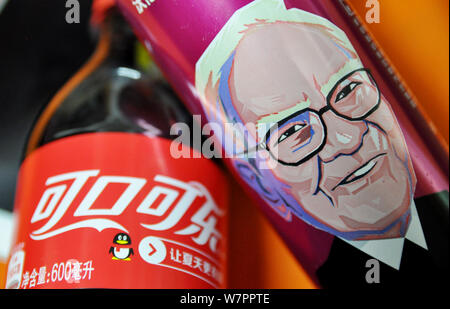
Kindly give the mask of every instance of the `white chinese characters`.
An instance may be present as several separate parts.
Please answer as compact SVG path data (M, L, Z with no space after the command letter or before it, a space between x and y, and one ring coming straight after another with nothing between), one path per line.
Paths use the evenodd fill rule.
M46 239L72 230L86 228L93 228L99 231L109 228L118 229L128 233L126 228L120 222L120 217L133 201L136 206L136 213L151 216L151 220L158 218L162 220L151 224L139 222L143 228L154 231L166 231L174 228L174 234L191 236L193 242L202 246L208 244L212 252L216 252L218 240L223 237L217 228L218 219L224 216L224 211L218 207L208 190L201 184L197 182L186 182L173 178L161 175L156 175L153 180L155 183L146 195L140 194L142 201L137 200L137 196L148 182L146 178L109 175L101 175L100 170L83 170L58 175L48 178L45 183L47 187L41 197L31 218L31 223L35 225L45 220L44 224L31 233L30 237L35 240ZM102 196L108 194L108 186L121 185L121 192L115 190L116 194L113 203L97 203ZM200 205L190 218L185 218L186 214L193 204ZM84 191L84 197L79 193ZM62 220L70 216L69 220ZM199 203L198 199L204 202ZM69 208L74 210L69 212Z
M132 0L132 3L135 7L138 13L141 14L143 13L145 9L147 9L150 5L156 1L157 0Z

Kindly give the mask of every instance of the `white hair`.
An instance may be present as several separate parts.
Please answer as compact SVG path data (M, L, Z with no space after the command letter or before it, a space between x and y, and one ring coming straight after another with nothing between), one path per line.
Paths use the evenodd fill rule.
M231 55L246 32L251 25L272 23L277 22L289 22L302 23L320 26L343 47L350 51L355 51L345 33L327 19L305 11L295 8L287 9L283 0L256 0L236 11L216 36L205 51L196 64L195 81L195 86L202 99L205 100L205 92L210 78L213 88L220 78L220 71L223 65ZM204 104L209 104L204 100ZM215 102L209 102L211 104L215 104Z

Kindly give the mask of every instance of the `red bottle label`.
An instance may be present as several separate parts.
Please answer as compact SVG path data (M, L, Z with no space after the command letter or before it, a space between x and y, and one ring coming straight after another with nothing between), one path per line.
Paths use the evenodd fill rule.
M128 133L92 133L65 138L45 145L27 157L20 169L14 210L17 220L14 244L8 266L6 288L225 288L226 238L226 180L218 167L206 159L172 158L169 152L172 141L160 138Z

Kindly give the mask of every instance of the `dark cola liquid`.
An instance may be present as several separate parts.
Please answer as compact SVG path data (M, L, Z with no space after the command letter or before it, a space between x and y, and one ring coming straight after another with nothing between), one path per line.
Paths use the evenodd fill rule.
M148 135L171 139L175 137L170 135L170 128L174 123L181 122L192 126L192 118L168 84L158 76L152 76L134 69L134 59L135 37L121 16L113 11L106 22L111 36L108 56L101 65L75 88L64 100L52 116L45 129L40 140L39 147L55 140L77 134L99 132L123 132L144 133Z
M170 126L177 122L188 123L192 119L172 91L163 81L150 79L139 72L127 67L110 67L106 66L95 72L77 87L62 104L50 121L44 133L40 144L42 145L58 139L77 134L99 132L124 132L143 133L170 139Z

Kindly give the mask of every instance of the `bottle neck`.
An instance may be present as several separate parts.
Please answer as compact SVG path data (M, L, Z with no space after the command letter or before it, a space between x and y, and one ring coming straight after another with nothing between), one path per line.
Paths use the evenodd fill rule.
M88 78L102 67L113 67L133 65L134 43L129 41L135 41L132 32L118 12L112 10L102 23L98 29L98 43L94 53L85 64L55 95L42 112L37 119L29 136L25 151L25 156L29 155L30 153L45 142L43 137L44 133L48 127L50 121L61 106L80 84Z
M109 39L108 54L104 62L105 65L116 67L122 66L127 67L135 67L135 37L131 29L121 15L115 10L112 9L101 25L100 36L107 36Z

